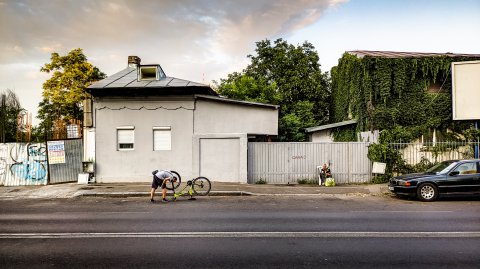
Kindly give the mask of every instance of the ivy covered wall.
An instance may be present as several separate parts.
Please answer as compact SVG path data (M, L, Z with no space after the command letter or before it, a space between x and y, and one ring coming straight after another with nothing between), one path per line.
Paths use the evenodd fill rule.
M479 60L480 58L439 56L411 58L391 58L366 56L362 58L346 52L339 61L338 66L333 67L331 71L332 85L331 122L339 122L351 119L358 119L356 131L379 130L396 130L392 139L396 140L411 141L423 135L430 136L434 128L446 140L455 139L455 133L459 133L471 127L472 122L458 121L452 121L452 99L451 62ZM453 133L446 133L447 129L453 130ZM339 137L346 138L340 134L335 134Z

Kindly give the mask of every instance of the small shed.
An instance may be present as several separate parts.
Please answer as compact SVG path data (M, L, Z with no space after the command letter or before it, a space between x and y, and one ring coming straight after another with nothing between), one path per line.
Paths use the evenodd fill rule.
M86 111L86 131L85 139L90 139L84 144L94 148L86 149L91 155L94 151L96 181L104 183L117 182L143 182L151 180L151 171L157 169L168 169L178 171L184 180L199 176L205 176L214 181L247 183L247 139L267 139L278 134L278 106L260 103L233 100L219 96L210 86L182 79L166 76L160 65L141 65L139 57L129 56L128 67L109 77L91 85L86 90L92 95L91 111Z
M333 130L344 127L352 125L357 124L357 119L352 119L354 120L348 120L346 121L323 125L306 128L305 132L306 131L309 135L309 141L312 142L334 142L333 134Z

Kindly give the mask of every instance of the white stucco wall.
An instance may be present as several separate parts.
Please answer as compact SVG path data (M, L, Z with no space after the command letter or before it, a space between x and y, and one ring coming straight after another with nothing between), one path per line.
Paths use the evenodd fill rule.
M334 142L334 140L331 134L330 130L323 130L319 131L313 132L311 134L311 142Z
M278 135L278 109L267 107L253 106L207 100L199 99L196 104L195 121L195 134L212 133L240 133L253 134Z
M156 169L170 169L179 172L183 179L187 180L199 176L208 176L212 181L247 182L247 134L272 135L278 135L278 109L274 108L199 99L195 101L193 96L185 97L171 97L141 98L127 100L118 98L96 98L93 107L95 138L96 181L100 183L125 182L150 182L152 177L151 172ZM171 151L153 151L153 127L171 127ZM135 141L133 150L117 150L117 127L134 126Z
M193 100L182 100L168 101L147 99L140 101L134 101L97 99L95 105L96 153L96 181L101 183L116 182L150 182L152 177L151 171L158 169L170 169L178 171L185 178L192 177L192 152L193 114L194 104ZM171 126L171 151L153 151L153 126ZM121 126L135 126L135 141L134 150L121 151L117 150L117 129Z

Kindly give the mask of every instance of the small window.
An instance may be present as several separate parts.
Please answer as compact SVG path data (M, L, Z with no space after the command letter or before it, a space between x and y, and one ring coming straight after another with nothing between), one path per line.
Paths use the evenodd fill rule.
M158 80L158 76L157 67L155 66L142 66L139 71L140 73L140 80Z
M171 127L153 127L153 146L154 144L153 151L171 150Z
M132 126L126 126L124 127L118 127L117 130L117 150L134 150L134 127Z

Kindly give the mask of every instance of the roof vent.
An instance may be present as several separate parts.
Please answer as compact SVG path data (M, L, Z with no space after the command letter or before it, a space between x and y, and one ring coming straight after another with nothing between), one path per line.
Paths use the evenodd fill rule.
M128 67L132 67L135 68L140 65L141 61L141 59L137 56L128 56Z

